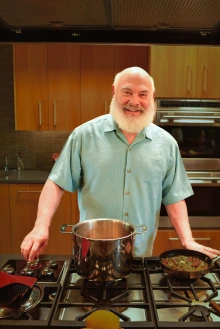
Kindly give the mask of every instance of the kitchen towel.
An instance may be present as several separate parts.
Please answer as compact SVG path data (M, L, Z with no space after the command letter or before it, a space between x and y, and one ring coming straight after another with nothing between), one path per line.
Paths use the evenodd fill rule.
M0 271L0 307L2 307L10 305L16 301L19 298L23 297L34 285L37 279L38 278L29 277L25 276L11 275L6 273L2 271Z

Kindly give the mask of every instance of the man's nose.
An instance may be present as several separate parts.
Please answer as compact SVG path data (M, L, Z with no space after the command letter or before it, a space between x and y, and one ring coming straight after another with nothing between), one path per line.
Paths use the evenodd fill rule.
M134 95L131 95L129 102L130 105L132 106L136 106L140 104L140 103L138 95L132 94Z

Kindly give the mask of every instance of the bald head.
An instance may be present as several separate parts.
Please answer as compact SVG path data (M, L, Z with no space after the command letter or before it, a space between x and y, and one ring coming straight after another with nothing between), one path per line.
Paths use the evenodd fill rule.
M152 77L143 69L139 67L130 67L128 68L127 68L117 74L116 75L113 83L114 89L116 89L118 85L118 83L133 77L138 77L141 79L145 80L148 85L149 83L152 89L152 93L156 92L155 91L154 82Z

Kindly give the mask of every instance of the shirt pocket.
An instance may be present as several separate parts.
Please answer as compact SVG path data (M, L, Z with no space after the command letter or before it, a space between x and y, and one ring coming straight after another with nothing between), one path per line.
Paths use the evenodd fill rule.
M142 156L141 163L141 180L146 183L150 185L160 184L161 186L162 182L162 163L161 158L154 157Z

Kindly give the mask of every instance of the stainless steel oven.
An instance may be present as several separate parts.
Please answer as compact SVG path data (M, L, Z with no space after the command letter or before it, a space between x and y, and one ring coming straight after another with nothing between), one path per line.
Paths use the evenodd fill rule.
M180 151L186 170L194 191L194 196L186 199L191 227L200 228L220 228L220 148L220 100L201 100L163 99L157 100L157 110L155 123L170 133L176 140L179 146ZM170 226L165 209L162 205L161 212L160 227Z

